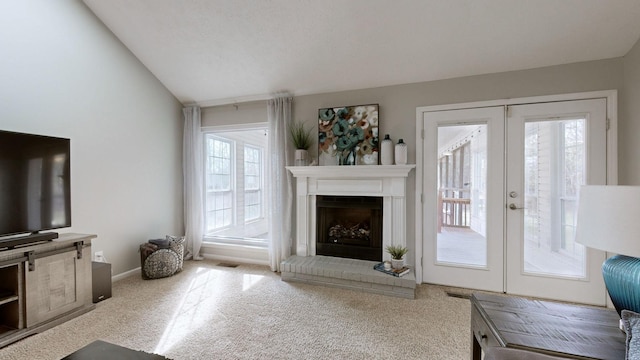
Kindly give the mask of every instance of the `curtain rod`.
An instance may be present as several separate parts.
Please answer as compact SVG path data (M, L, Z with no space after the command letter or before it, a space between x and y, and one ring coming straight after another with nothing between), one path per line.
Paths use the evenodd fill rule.
M259 101L265 101L271 99L275 97L287 97L285 96L294 97L290 92L275 92L277 93L267 94L253 95L247 96L230 98L220 99L216 99L193 103L188 104L184 104L184 106L193 105L197 105L201 107L201 108L208 107L227 105L233 105L250 102Z

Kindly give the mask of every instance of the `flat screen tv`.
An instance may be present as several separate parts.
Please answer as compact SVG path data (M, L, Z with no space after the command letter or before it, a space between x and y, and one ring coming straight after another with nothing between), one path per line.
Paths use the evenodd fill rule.
M70 139L5 131L0 131L0 248L36 241L47 240L58 237L56 233L41 235L41 231L67 227L71 227L70 166ZM24 240L15 240L18 234L25 234Z

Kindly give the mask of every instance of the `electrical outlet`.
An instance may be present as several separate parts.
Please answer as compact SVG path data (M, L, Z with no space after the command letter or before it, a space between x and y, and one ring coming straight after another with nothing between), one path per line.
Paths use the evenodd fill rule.
M103 251L96 251L94 254L94 261L99 262L105 262L104 254Z

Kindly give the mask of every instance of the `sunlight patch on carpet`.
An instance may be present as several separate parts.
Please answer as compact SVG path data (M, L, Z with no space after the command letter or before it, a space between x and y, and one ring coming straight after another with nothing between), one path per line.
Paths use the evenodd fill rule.
M243 284L242 291L245 291L249 289L256 284L265 277L261 275L245 274L244 273L243 280Z
M188 288L184 293L176 307L171 319L165 328L162 336L156 347L154 352L160 354L165 354L175 346L203 326L218 312L216 305L223 295L215 290L223 286L224 282L221 278L223 271L209 268L199 267Z

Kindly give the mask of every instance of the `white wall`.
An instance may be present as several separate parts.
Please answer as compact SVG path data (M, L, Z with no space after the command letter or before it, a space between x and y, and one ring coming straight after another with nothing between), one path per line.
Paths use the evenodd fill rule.
M93 250L103 250L115 275L139 267L138 245L149 239L182 232L181 105L151 73L126 49L83 3L77 0L22 0L0 1L0 129L71 138L72 196L72 228L59 231L97 234Z
M624 86L620 98L621 107L620 111L619 138L619 183L625 185L640 185L640 148L640 143L639 139L640 133L640 39L631 50L624 56L623 61Z
M225 105L202 108L201 114L203 127L212 126L250 124L263 123L267 122L267 101L254 101L232 105Z

